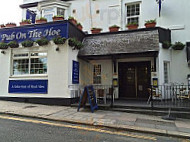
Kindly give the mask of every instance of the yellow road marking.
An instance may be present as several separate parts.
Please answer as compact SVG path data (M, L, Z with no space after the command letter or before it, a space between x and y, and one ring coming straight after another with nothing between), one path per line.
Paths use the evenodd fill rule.
M100 132L110 134L125 136L134 138L143 139L156 141L157 139L155 137L143 136L144 135L129 134L121 132L114 132L106 130L105 130L98 128L90 128L78 126L71 125L58 123L49 122L36 120L28 119L20 118L12 117L4 116L0 116L1 119L6 119L20 121L24 122L28 122L38 124L53 125L51 126L65 127L70 128L83 130L90 131Z

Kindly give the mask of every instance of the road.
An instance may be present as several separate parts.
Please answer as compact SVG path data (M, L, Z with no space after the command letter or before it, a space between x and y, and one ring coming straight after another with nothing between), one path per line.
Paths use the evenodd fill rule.
M58 122L52 121L48 121L37 119L28 118L11 116L5 115L0 115L0 141L3 142L156 142L190 142L190 141L183 139L167 137L151 135L140 133L136 133L123 131L119 131L102 128L93 127L73 124Z

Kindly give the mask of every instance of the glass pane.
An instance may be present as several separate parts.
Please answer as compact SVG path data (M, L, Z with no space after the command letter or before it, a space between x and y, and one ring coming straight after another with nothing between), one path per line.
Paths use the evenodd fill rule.
M47 22L49 22L53 21L52 16L53 18L53 14L48 14L43 16L47 19Z
M63 15L64 17L64 14L65 10L61 8L57 8L57 15Z
M20 59L16 60L13 60L13 75L17 75L28 74L29 72L29 68L28 70L29 66L29 59Z
M45 58L32 58L31 61L31 65L30 68L31 66L30 73L33 74L47 74L47 57L43 57Z

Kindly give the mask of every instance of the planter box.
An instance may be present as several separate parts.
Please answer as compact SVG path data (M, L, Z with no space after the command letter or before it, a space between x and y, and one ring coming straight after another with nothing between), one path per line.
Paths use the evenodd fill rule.
M39 24L43 23L47 23L47 20L36 20L36 23Z
M129 25L126 27L130 30L133 30L138 28L138 25Z
M52 17L53 21L61 21L65 19L62 17L53 17L53 19Z
M118 32L119 31L119 27L109 27L109 31L112 32Z
M83 27L81 25L77 25L77 28L82 31Z
M77 21L74 19L69 19L69 21L75 25L77 25Z
M6 24L6 27L12 28L10 27L16 27L16 24Z
M156 26L156 23L148 23L144 25L146 26L144 27L148 28L152 28Z
M20 22L20 26L29 25L32 23L26 22Z
M97 34L101 32L101 29L93 29L91 30L92 34Z

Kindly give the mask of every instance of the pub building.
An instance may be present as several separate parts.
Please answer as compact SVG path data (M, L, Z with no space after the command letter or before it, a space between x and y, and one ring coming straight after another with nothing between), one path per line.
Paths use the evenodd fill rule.
M150 13L150 15L146 15L146 12L151 9L150 6L158 6L155 1L145 1L125 0L119 6L116 1L112 0L108 2L104 0L94 1L90 5L92 14L100 14L105 8L109 9L114 7L122 13L127 12L127 15L119 15L117 19L112 19L111 23L115 23L120 26L120 30L116 32L108 32L109 23L106 18L102 20L100 15L94 18L88 15L84 19L84 13L81 9L86 10L87 14L90 10L83 8L90 3L86 1L80 2L80 0L73 1L51 0L46 1L40 0L24 0L23 4L19 6L23 9L23 19L27 18L28 12L34 11L34 15L46 17L48 23L34 24L0 29L0 38L1 42L8 43L15 40L19 44L19 48L11 48L3 49L1 46L0 62L1 66L0 75L1 76L0 83L0 99L30 102L35 103L62 105L69 105L77 101L86 85L94 85L96 96L102 96L105 103L109 96L110 88L114 87L114 99L131 99L148 101L150 96L148 89L151 85L156 86L162 85L181 84L190 85L190 46L188 29L190 24L185 21L183 25L175 20L175 24L170 24L176 17L172 15L168 15L168 12L164 5L169 7L172 3L166 0L162 4L162 11ZM43 38L49 39L48 45L40 45L36 42L30 47L23 47L22 42L28 40L36 41ZM157 18L157 27L148 28L144 28L144 20ZM76 18L79 22L83 22L83 30L81 30L74 24L68 20L70 15ZM124 20L128 23L131 21L138 22L139 28L130 30L125 25ZM182 50L177 50L171 47L170 43L174 44L179 41L184 44ZM91 34L90 29L94 26L102 27L102 33ZM62 44L55 44L53 39L58 36L68 39ZM70 43L70 39L75 39L78 43L82 42L83 47L77 48ZM52 17L56 15L64 15L65 20L53 22ZM136 10L135 14L131 16L130 11L132 7ZM180 13L189 9L185 7ZM184 16L178 17L183 21ZM173 15L180 11L176 10ZM121 24L118 20L122 20ZM163 94L162 98L166 97Z

